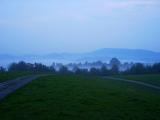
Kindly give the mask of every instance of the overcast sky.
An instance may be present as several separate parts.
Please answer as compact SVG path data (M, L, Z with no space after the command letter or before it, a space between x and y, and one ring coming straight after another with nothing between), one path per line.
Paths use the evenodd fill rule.
M29 53L36 54L36 53L40 54L56 52L83 52L90 51L101 48L125 48L146 49L156 51L160 51L160 0L0 0L0 53L24 54Z

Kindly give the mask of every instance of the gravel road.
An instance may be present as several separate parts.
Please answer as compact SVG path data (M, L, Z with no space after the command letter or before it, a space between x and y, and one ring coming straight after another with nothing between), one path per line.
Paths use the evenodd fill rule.
M130 83L144 86L152 89L159 90L160 90L160 87L158 86L147 83L139 81L135 80L137 81L133 80L130 80L121 78L111 77L103 77L105 78L113 80L121 81Z
M11 80L10 80L0 83L0 100L7 96L9 94L15 91L19 88L22 87L33 80L37 79L39 76L40 75L32 75L30 76L21 77Z

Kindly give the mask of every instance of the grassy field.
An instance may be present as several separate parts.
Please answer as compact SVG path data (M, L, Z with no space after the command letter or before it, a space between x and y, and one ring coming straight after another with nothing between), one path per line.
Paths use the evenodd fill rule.
M119 78L123 78L131 80L135 80L140 81L151 84L155 85L160 86L160 74L156 74L158 75L130 75L122 76L118 76Z
M130 85L130 84L118 81L107 80L97 77L89 77L68 75L51 75L53 76L42 77L37 80L35 80L23 88L18 90L1 101L0 102L0 119L3 120L160 120L160 92L151 91L147 89L143 89L139 86Z
M13 79L18 77L28 75L32 73L26 72L0 72L0 82L3 82L7 80Z

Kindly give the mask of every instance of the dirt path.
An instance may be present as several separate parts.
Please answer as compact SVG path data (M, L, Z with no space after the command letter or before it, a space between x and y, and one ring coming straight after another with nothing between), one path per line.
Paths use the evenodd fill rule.
M160 90L160 87L158 86L157 86L143 82L139 81L131 80L121 78L111 77L103 77L106 78L113 80L121 81L130 83L144 86L150 88L157 90Z
M9 94L13 92L19 88L22 87L33 80L39 77L39 75L34 75L30 76L20 77L16 79L10 80L0 83L0 100L7 96Z

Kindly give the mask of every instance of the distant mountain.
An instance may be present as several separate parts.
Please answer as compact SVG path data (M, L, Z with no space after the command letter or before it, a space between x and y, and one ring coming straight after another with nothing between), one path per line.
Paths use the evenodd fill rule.
M105 49L101 49L88 53L87 54L87 55L89 59L92 58L90 59L99 58L101 60L105 60L110 59L114 57L115 57L121 60L130 61L135 61L139 62L137 61L144 62L160 62L160 52L155 52L147 50L137 49L128 49L112 48L103 48Z
M43 55L25 55L21 56L7 55L0 55L0 60L27 60L34 59L35 61L41 59L50 59L54 61L54 60L58 61L70 61L75 62L92 61L99 61L97 60L104 61L108 61L112 58L115 57L121 60L122 61L147 62L160 62L160 52L155 52L147 50L137 49L128 49L110 48L105 48L103 49L98 49L98 50L86 53L73 53L75 54L69 53L55 53Z
M102 49L99 49L95 51L86 53L76 54L62 53L64 54L52 54L44 56L47 58L56 59L61 59L77 61L95 61L99 60L104 61L108 61L112 58L115 57L121 60L125 61L129 61L144 62L160 62L160 52L155 52L147 50L137 49L128 49L112 48L106 48Z

